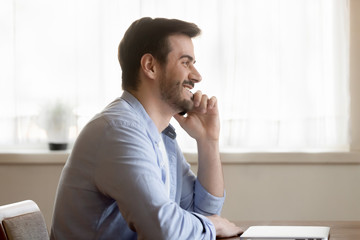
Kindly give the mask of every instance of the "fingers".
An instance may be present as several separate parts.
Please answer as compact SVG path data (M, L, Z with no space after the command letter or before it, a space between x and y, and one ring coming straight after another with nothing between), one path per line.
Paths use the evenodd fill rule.
M243 229L228 220L217 215L213 215L211 216L207 216L212 222L213 223L216 230L216 236L222 238L230 237L239 235L239 234L243 233Z
M209 99L207 95L202 93L201 91L197 91L194 95L194 110L196 110L198 112L205 113L209 110L214 109L212 108L216 107L217 102L217 98L214 96Z
M225 219L226 225L227 225L225 230L224 228L224 232L223 232L221 237L226 237L239 235L244 232L243 231L242 228L238 226L234 223L229 221L230 220Z
M201 102L202 94L203 93L199 90L195 92L193 96L194 106L195 107L199 107Z
M212 96L208 102L208 107L209 109L213 109L215 107L217 103L217 99L214 95L213 98Z

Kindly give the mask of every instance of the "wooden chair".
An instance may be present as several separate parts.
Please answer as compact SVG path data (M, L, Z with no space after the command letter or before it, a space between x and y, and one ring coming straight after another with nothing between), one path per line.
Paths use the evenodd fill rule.
M19 202L6 205L0 206L0 240L49 240L49 236L44 218L39 208L35 202L31 200L28 200Z

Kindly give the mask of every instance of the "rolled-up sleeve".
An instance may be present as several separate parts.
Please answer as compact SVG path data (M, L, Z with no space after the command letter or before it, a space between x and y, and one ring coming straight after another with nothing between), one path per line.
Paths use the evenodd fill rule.
M207 216L216 214L220 215L225 198L225 190L223 197L217 197L209 193L201 184L198 180L193 172L191 171L190 166L182 156L183 160L182 166L182 171L183 171L181 180L182 182L182 190L180 204L184 209L198 213Z
M206 191L198 180L196 180L195 183L195 192L194 211L201 214L206 215L206 216L215 214L220 215L225 198L225 191L223 197L217 197L212 195Z

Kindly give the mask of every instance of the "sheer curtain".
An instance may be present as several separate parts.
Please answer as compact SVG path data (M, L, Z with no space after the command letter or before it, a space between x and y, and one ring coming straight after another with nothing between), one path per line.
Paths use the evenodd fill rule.
M202 35L194 40L198 68L204 79L196 88L218 98L222 121L221 146L222 150L247 151L280 151L343 150L348 147L348 86L349 8L347 0L230 0L164 1L158 0L130 1L108 0L66 0L56 1L34 0L7 0L0 3L0 49L1 79L0 144L7 147L16 146L38 146L46 141L46 134L39 121L39 115L46 104L59 99L72 106L76 119L71 129L72 140L88 120L108 103L121 94L121 71L117 61L117 46L127 27L136 19L143 16L177 18L197 23L203 31ZM190 151L196 149L196 144L177 126L178 140L183 148Z

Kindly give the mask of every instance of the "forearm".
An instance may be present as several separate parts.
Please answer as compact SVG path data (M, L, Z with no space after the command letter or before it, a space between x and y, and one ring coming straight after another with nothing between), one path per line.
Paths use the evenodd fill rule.
M223 172L220 158L219 149L219 141L209 141L203 140L205 141L197 141L198 151L198 171L197 176L199 181L204 188L211 194L218 197L223 197L224 193L224 183Z

